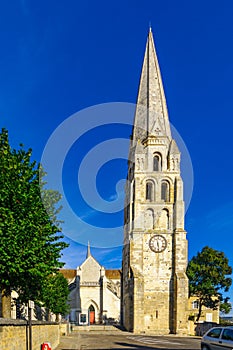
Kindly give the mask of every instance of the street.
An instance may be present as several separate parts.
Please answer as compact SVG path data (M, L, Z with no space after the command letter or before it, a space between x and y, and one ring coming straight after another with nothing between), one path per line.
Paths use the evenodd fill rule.
M60 346L55 350L71 350L76 349L80 350L103 349L120 349L131 350L136 349L140 350L161 349L173 350L177 349L194 350L200 350L200 338L190 337L166 336L133 335L135 334L125 332L115 333L115 334L107 332L99 334L98 332L93 333L87 332L83 333L75 332L70 335L61 338Z

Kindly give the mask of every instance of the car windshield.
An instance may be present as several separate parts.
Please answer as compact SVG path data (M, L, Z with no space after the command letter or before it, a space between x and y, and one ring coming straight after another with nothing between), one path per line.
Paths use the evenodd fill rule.
M219 328L216 328L211 330L210 330L208 334L207 332L207 336L210 337L215 338L219 338L220 334L221 334L221 330L223 329Z

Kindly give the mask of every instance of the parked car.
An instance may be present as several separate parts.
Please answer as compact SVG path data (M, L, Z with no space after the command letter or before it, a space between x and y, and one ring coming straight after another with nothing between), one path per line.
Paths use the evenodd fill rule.
M204 335L201 340L201 349L204 350L214 350L233 349L233 327L227 326L225 327L221 326L217 326L219 327L214 327L207 331Z

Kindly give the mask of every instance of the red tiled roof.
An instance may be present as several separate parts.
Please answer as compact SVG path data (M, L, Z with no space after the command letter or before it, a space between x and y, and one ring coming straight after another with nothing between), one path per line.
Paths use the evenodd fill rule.
M72 278L76 277L76 269L60 269L59 272L62 273L63 276L67 279L74 279Z
M109 270L105 270L105 274L107 278L112 279L120 279L121 277L121 270L113 269Z

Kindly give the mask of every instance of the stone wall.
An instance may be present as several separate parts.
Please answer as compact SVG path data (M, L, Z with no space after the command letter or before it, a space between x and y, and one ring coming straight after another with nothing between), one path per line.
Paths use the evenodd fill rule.
M27 350L27 344L26 342L28 329L27 331L26 321L16 320L12 320L0 319L0 350ZM60 328L59 324L55 323L43 322L33 322L32 329L32 350L40 350L42 342L50 342L51 346L53 350L58 346L60 339Z
M196 323L192 321L190 321L189 319L188 324L189 335L199 336L203 336L209 329L218 325L218 324L214 322L210 322Z

